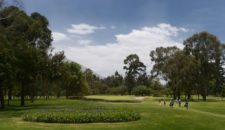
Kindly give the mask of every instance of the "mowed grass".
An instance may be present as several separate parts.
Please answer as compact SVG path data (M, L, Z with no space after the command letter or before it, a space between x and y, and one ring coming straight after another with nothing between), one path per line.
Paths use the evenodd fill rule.
M9 106L7 110L0 111L0 130L182 130L225 130L225 101L221 101L220 99L210 98L209 102L190 102L190 109L186 110L185 108L176 106L171 109L168 105L168 101L166 106L159 105L158 101L151 97L146 97L142 103L124 103L94 102L74 100L58 99L50 99L49 101L41 100L37 100L34 104L27 102L27 107L17 107L18 101L13 101L13 105ZM30 122L23 121L21 117L24 113L31 111L36 111L50 109L78 109L82 108L95 107L95 106L116 107L118 108L133 109L141 113L141 119L137 121L128 122L120 123L97 123L75 124L38 123ZM104 98L111 99L120 98L115 96L104 96ZM136 97L131 96L131 100ZM128 98L129 96L125 97Z

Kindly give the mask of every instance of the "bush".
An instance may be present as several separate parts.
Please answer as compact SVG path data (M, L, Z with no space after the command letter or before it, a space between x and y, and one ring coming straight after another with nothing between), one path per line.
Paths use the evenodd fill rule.
M68 96L68 99L75 99L80 100L84 98L83 96Z
M154 97L158 97L162 96L160 90L153 90L152 93L153 98Z
M151 89L150 89L145 86L141 85L142 86L138 86L133 89L132 93L137 96L141 96L150 95L150 93Z
M100 109L96 109L94 110L88 111L84 110L80 111L70 111L66 110L62 111L42 112L38 112L30 113L23 115L23 120L27 121L36 122L56 123L85 123L104 122L121 122L134 121L140 119L140 114L133 111L123 110L108 110Z
M152 90L152 95L155 97L167 96L167 97L171 94L170 89L166 88L164 88L160 90Z
M172 94L171 90L168 88L163 88L161 91L161 96L164 95L168 96L167 97Z
M128 90L126 86L120 86L116 87L108 88L108 93L111 94L119 95L123 95L127 94Z

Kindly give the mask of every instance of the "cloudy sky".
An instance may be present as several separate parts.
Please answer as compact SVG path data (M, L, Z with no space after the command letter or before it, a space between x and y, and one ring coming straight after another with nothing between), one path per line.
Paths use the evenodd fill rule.
M121 73L124 73L123 69L123 61L127 55L135 53L139 55L140 59L148 66L148 71L150 71L152 64L149 55L150 51L160 46L171 46L175 45L182 48L182 41L194 33L201 31L207 31L218 36L221 41L225 41L224 33L225 34L225 0L139 0L22 0L26 11L30 13L35 11L39 12L48 18L52 32L54 40L52 44L56 51L64 50L66 57L71 60L79 63L86 67L90 68L100 75L105 76L112 74L117 70Z

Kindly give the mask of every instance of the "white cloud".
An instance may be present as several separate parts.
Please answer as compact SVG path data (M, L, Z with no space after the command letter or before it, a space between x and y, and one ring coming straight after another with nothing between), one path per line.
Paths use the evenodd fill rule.
M117 70L123 74L123 60L130 54L134 53L138 54L140 58L147 66L149 72L152 66L149 55L150 51L155 49L157 47L164 46L162 47L170 46L174 46L183 47L180 41L175 39L181 39L178 37L189 30L182 28L176 27L169 24L165 24L163 23L156 26L150 27L144 27L140 29L133 29L130 33L126 34L120 34L116 35L116 43L107 43L103 45L90 45L88 41L82 41L88 43L87 45L83 46L69 46L65 48L65 53L68 59L75 61L92 69L96 72L103 76L106 76L112 74Z
M78 40L78 44L83 45L91 45L89 44L93 41L89 40Z
M72 24L72 28L67 29L67 32L75 34L84 35L93 33L97 30L100 30L107 29L103 26L98 26L100 27L91 25L83 23L82 23L80 24Z
M54 42L58 42L66 39L67 37L64 33L58 32L52 32L53 40Z

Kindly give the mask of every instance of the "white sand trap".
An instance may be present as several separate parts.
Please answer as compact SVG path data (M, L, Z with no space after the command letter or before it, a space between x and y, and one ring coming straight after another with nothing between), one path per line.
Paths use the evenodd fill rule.
M136 100L142 100L146 97L142 96L138 96L140 97L135 97Z

